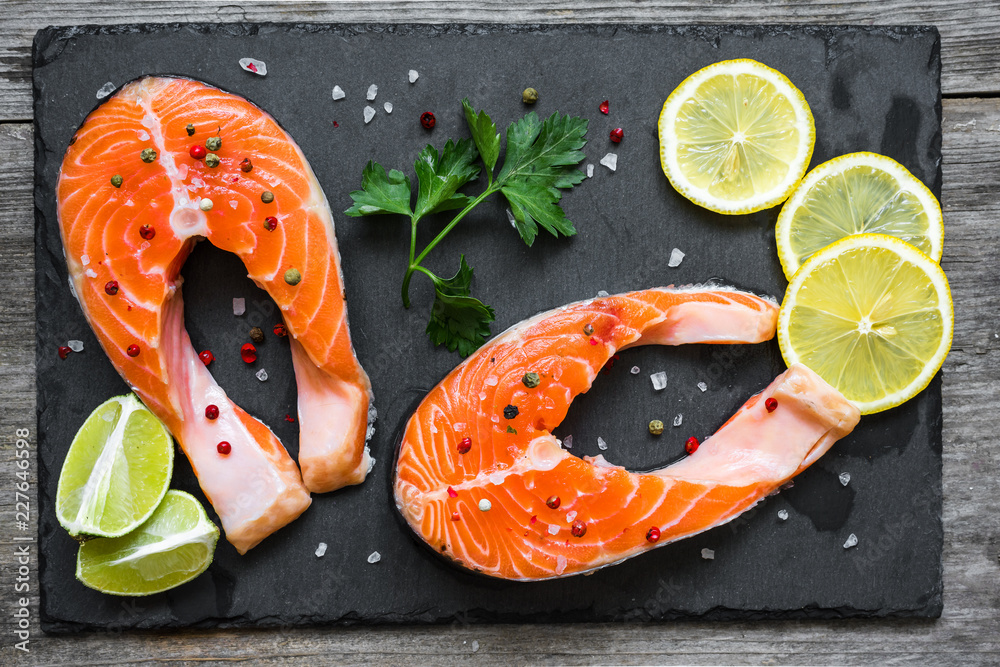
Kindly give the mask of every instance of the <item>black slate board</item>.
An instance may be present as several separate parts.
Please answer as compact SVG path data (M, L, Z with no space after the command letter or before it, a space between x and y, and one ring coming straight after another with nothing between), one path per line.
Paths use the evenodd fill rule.
M37 348L42 622L49 633L90 628L244 626L336 622L550 621L939 615L941 611L941 377L909 404L870 418L787 489L730 524L589 576L545 583L513 584L475 578L437 561L413 540L391 506L388 482L394 437L415 402L460 359L430 345L423 332L431 295L425 280L414 280L414 309L402 310L398 297L408 234L402 219L351 219L341 214L368 158L408 171L423 144L467 135L458 101L467 95L502 127L525 112L519 94L528 84L540 90L539 114L557 110L591 119L587 156L596 173L562 200L581 233L570 241L541 236L529 250L509 227L500 201L482 205L430 256L433 269L452 272L462 251L476 270L475 293L498 310L495 333L539 311L594 294L714 278L781 298L786 285L774 253L773 226L779 209L729 218L699 209L674 192L660 171L655 120L669 91L696 69L722 59L750 56L782 71L805 93L816 118L814 165L843 153L868 149L894 157L940 194L940 68L938 31L927 27L802 27L267 25L170 25L45 29L35 39ZM373 382L380 421L372 444L377 464L365 485L318 497L305 515L242 558L223 540L209 572L175 591L133 601L97 594L74 580L75 544L54 520L53 501L60 467L72 435L92 408L127 388L107 361L68 290L55 214L54 187L62 154L105 81L119 84L148 73L184 74L244 95L274 115L301 145L325 189L337 220L354 344ZM575 405L557 434L575 436L574 454L597 454L596 436L609 441L608 460L641 470L678 458L688 435L707 435L784 368L776 342L759 346L647 348L630 351ZM184 267L186 317L194 345L215 351L214 375L235 401L268 424L296 452L295 393L287 342L269 337L254 368L240 362L237 350L250 326L276 323L276 307L250 282L236 257L200 243ZM200 494L186 459L178 456L173 486ZM244 55L267 61L266 79L242 71L236 63ZM61 362L55 349L71 337L85 341L85 351ZM364 126L365 90L378 83L377 117ZM665 435L655 440L644 429L654 416L668 423ZM654 393L648 374L665 369L671 386ZM418 115L434 110L439 122L431 134L419 128ZM674 246L688 253L680 268L667 268L666 257ZM611 149L620 155L616 174L596 163ZM248 314L234 318L230 299L245 296ZM610 144L607 132L620 125L626 132L621 145ZM427 221L420 231L425 243L443 222ZM347 90L347 100L331 101L334 83ZM331 546L323 559L313 555L320 540ZM841 546L852 532L860 539L853 550ZM265 384L253 377L260 366L271 376ZM421 73L414 86L405 79L411 67ZM596 110L603 99L610 99L610 116ZM846 488L836 478L844 470L853 476ZM376 549L383 557L375 566L365 560ZM702 547L715 550L715 560L701 559ZM681 428L668 425L682 412Z

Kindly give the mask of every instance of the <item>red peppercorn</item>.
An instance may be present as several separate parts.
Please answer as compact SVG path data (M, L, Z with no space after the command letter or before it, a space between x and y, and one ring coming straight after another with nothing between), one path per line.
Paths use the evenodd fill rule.
M457 492L451 487L447 487L447 492L449 497L454 498L458 496Z
M646 538L648 542L652 543L656 543L660 538L660 532L659 528L654 526L649 529L646 534Z
M610 133L610 140L615 143L621 142L623 138L623 129L619 127L614 129Z
M537 515L533 515L530 520L530 522L532 525L536 523L537 523Z
M264 228L268 231L273 231L276 229L278 222L277 218L273 216L267 216L264 221Z
M424 112L420 117L421 124L425 129L429 130L434 128L436 124L436 120L435 115L431 112Z
M288 414L286 413L285 417L285 421L287 422L294 423L295 421L295 419Z
M109 295L116 295L119 290L119 285L117 281L111 280L106 283L105 288L105 292Z
M137 344L129 345L126 351L129 357L134 357L138 356L140 352L140 348Z
M257 359L257 352L255 346L251 343L246 343L241 347L240 354L243 361L249 364L255 362Z
M224 455L228 455L231 451L231 446L229 442L225 441L220 441L217 446L217 450L220 454Z
M464 437L459 443L457 447L458 453L463 454L467 453L471 450L472 444L472 440L468 437Z
M58 354L61 359L65 360L71 352L71 348L67 346L58 346Z
M275 336L280 337L284 337L288 334L286 328L283 324L279 323L273 327L273 332Z
M240 167L243 172L247 173L251 171L253 167L251 160L248 158L244 158L240 164Z
M207 149L202 145L192 145L189 150L189 153L192 158L200 160L205 158L207 154Z
M199 357L206 367L207 366L216 359L215 358L212 352L208 350L203 350L199 355Z
M577 520L572 523L571 528L571 532L573 536L578 537L582 537L586 534L587 528L586 524L583 521Z
M210 420L214 420L218 418L220 413L218 408L215 404L211 404L206 407L205 412L206 418Z
M772 397L770 397L765 400L765 410L769 413L773 412L778 406L777 400Z
M546 501L546 505L552 509L557 509L561 504L561 499L557 496L554 495L549 497Z
M150 224L145 224L140 227L139 233L142 238L148 240L152 239L155 235L155 230Z
M605 100L599 105L599 109L602 113L606 115L609 114L609 100Z
M458 511L452 513L451 521L459 521L460 519L460 515Z
M700 446L700 442L696 437L692 436L686 441L685 448L686 452L690 455L696 452Z

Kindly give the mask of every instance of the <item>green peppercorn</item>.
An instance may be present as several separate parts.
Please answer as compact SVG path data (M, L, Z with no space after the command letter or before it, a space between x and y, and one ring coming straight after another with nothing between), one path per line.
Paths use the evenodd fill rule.
M524 90L522 94L522 99L523 103L528 104L534 104L538 99L538 92L533 88L529 87Z
M254 343L259 344L264 341L264 335L262 330L258 327L252 327L249 333L249 336Z
M656 419L649 421L648 428L649 432L654 435L661 435L664 430L664 424L661 420Z
M515 434L516 435L517 433L516 428L515 430L512 426L508 425L507 428L507 433Z
M531 388L536 388L540 383L540 378L538 374L534 372L530 372L525 374L522 378L522 382L526 387Z
M116 174L109 180L114 187L119 188L123 185L123 179L121 175Z
M220 137L216 136L215 137L211 137L206 140L205 146L208 151L218 151L221 147L222 143Z
M284 279L286 283L293 286L299 284L302 278L301 274L299 270L294 268L289 268L284 274Z
M147 163L151 163L156 160L157 156L157 152L151 148L146 148L141 151L140 156L143 162Z
M193 136L194 135L196 130L194 125L193 124L189 124L185 127L186 131L189 136Z
M264 203L272 203L274 200L274 196L272 192L268 191L264 191L261 195L261 201Z
M588 336L592 335L594 331L594 329L592 325L591 324L587 324L583 329L584 334Z
M219 166L221 162L219 157L214 153L208 153L205 158L205 163L209 168L215 168Z

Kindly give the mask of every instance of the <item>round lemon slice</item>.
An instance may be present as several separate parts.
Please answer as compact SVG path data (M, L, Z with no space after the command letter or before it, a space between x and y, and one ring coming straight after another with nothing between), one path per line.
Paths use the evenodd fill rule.
M939 370L950 348L953 329L953 307L947 278L938 263L898 238L877 234L851 235L822 249L806 261L789 284L779 314L777 330L781 352L787 364L804 363L856 405L863 414L875 413L898 405L919 393Z
M667 98L659 118L660 155L663 171L675 189L696 204L723 214L743 214L770 208L785 200L804 175L810 161L815 141L814 120L805 97L783 74L754 60L741 59L720 62L697 71L682 82Z
M939 263L942 254L944 227L940 205L929 189L898 162L882 155L860 152L837 157L820 165L808 173L783 206L776 225L776 239L779 258L786 276L790 279L806 259L821 248L851 234L876 233L899 237Z

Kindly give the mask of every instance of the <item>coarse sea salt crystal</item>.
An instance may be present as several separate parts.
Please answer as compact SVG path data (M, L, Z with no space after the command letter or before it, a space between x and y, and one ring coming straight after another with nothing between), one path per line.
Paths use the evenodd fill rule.
M507 207L506 211L507 217L510 224L513 228L516 228L516 219L511 209Z
M346 98L346 92L338 85L334 85L332 92L332 99L336 101L336 100L340 100Z
M110 81L108 81L97 90L96 97L98 99L102 99L108 96L114 91L116 87L114 83Z
M784 509L780 509L777 514L778 518L782 521L786 521L788 519L789 515L788 511Z
M497 485L501 485L505 479L505 475L501 472L494 472L489 475L489 480L492 484Z
M96 278L98 274L97 274L95 270L91 268L89 268L85 271L85 275L92 278Z
M604 441L602 437L598 437L597 440L598 448L603 451L608 449L608 445L607 445L606 441Z
M388 101L384 103L383 107L385 111L387 114L391 114L393 110L393 105L392 103Z
M79 340L67 340L67 346L74 352L82 352L84 348L83 342Z
M317 547L314 554L318 557L323 557L327 550L327 544L323 542L320 542Z
M233 298L233 314L236 316L242 316L246 311L245 298Z
M375 109L369 105L364 108L364 120L365 124L369 124L374 117L376 113Z
M478 641L477 640L473 640L472 645L471 644L473 653L478 652L480 646Z
M366 97L368 101L372 101L376 98L378 91L378 87L376 84L372 84L367 90Z
M245 70L256 74L260 76L266 76L267 72L267 67L264 62L253 58L240 58L239 63L240 67Z
M415 70L411 69L408 73L408 81L412 84L416 82L419 77L419 73Z
M674 427L680 427L683 421L683 414L679 414L675 416L672 423Z
M707 548L702 548L701 553L702 559L713 560L715 556L715 551Z
M373 564L379 562L381 559L381 555L378 551L374 551L368 556L367 561L368 563Z
M562 574L565 570L568 563L566 557L560 554L557 557L556 574Z
M261 369L257 371L255 375L257 379L263 382L268 379L268 375L265 369L261 368Z
M89 265L90 261L90 259L88 255L84 254L85 255L81 255L81 262L83 266L85 266Z
M600 160L600 164L608 168L612 172L616 171L617 166L618 156L614 153L609 152Z
M237 200L230 200L229 203L230 207L235 210L238 206L238 204Z
M567 523L572 523L576 518L578 514L576 511L572 511L568 512L565 518Z
M668 262L668 267L675 268L679 266L685 257L685 253L677 248L673 248L670 255Z
M494 376L490 376L486 378L485 383L488 386L496 386L498 383L498 377Z
M652 383L654 390L659 391L665 389L667 382L666 373L661 371L650 375L650 379Z
M605 290L601 290L597 292L597 297L601 298L608 297L609 293Z
M151 245L148 241L145 241L139 246L140 250L144 250L148 249Z
M558 526L554 524L548 526L548 530L549 534L554 535L558 534L559 530Z
M851 479L851 476L849 472L844 472L839 475L839 480L842 485L846 487L849 483Z
M589 163L586 166L586 174L588 178L592 178L594 173L594 165Z
M563 441L563 446L567 449L572 449L573 443L573 436L571 435L567 435Z
M708 388L707 384L704 382L698 382L697 385L698 389L702 392L706 392Z
M138 138L142 141L146 141L150 139L150 135L144 130L140 130L138 134Z
M639 374L641 369L637 366L633 366L630 370L631 374L635 375Z
M485 391L481 392L480 391L479 397L481 401L482 401L486 400L487 396L487 395Z
M848 537L843 546L844 549L848 549L854 547L858 544L858 537L853 533Z

